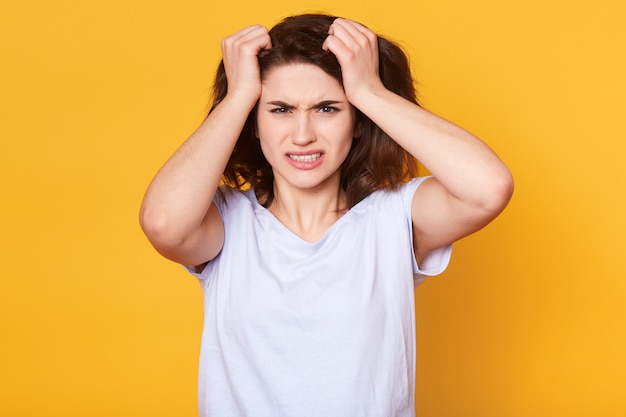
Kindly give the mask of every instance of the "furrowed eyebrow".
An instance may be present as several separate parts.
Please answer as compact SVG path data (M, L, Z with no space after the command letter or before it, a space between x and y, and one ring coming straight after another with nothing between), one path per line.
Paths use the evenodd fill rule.
M291 110L295 109L296 107L296 106L288 104L284 102L280 101L272 101L267 103L267 104L272 105L278 107L285 108Z
M327 101L322 101L313 106L313 108L320 108L325 107L332 106L336 104L340 104L344 103L342 101L330 100L325 100Z
M324 100L311 106L311 108L321 108L343 103L342 101L334 100ZM296 109L296 106L287 103L282 101L269 101L271 102L267 102L267 104L291 110Z

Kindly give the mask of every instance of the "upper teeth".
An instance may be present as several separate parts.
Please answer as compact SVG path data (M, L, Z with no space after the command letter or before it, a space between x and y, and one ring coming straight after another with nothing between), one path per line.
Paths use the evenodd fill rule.
M321 153L314 153L316 154L302 155L296 155L290 154L289 157L294 160L299 161L307 161L305 162L313 161L317 159L321 156Z

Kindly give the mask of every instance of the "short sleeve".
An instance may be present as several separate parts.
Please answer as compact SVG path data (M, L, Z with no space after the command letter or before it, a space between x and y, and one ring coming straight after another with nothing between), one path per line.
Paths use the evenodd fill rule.
M186 266L188 265L182 265L187 272L198 279L205 279L208 277L209 265L210 264L206 264L200 271L197 267Z
M229 202L230 200L232 205L237 203L234 202L235 194L230 187L223 185L220 186L213 199L213 203L215 204L223 219ZM210 262L200 269L201 268L186 265L182 265L187 272L198 279L203 280L208 278L211 268L211 262Z
M428 254L419 266L413 254L413 271L415 275L415 286L424 281L427 276L435 276L440 274L446 270L451 258L452 244L437 249ZM402 196L404 210L408 220L411 233L411 240L413 237L412 233L413 231L411 221L411 208L414 194L419 186L431 176L414 178L400 188L400 192Z

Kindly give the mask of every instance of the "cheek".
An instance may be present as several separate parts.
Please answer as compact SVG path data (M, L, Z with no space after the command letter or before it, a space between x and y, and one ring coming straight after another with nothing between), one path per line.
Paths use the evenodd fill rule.
M270 139L271 141L272 133L276 131L270 127L267 122L261 119L257 119L256 128L256 137L260 142L261 146L264 147L264 144Z
M270 116L257 116L255 124L255 131L258 138L263 138L267 140L271 140L271 138L278 137L285 132L288 126L284 121L277 120Z
M341 132L341 137L348 142L352 142L353 138L359 136L356 134L358 130L356 124L355 126L354 120L346 120L336 127L336 132Z
M277 152L281 146L279 145L280 139L280 129L275 124L267 123L267 121L257 120L256 131L256 137L258 141L262 152L268 162L273 163L276 157Z

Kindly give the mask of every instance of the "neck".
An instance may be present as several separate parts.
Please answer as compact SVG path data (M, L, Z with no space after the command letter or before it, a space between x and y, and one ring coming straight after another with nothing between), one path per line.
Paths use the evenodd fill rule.
M274 199L268 208L277 219L298 236L304 240L312 242L319 240L334 223L348 210L345 193L339 186L333 187L325 187L321 189L295 189L291 187L281 187L275 182L274 187Z

